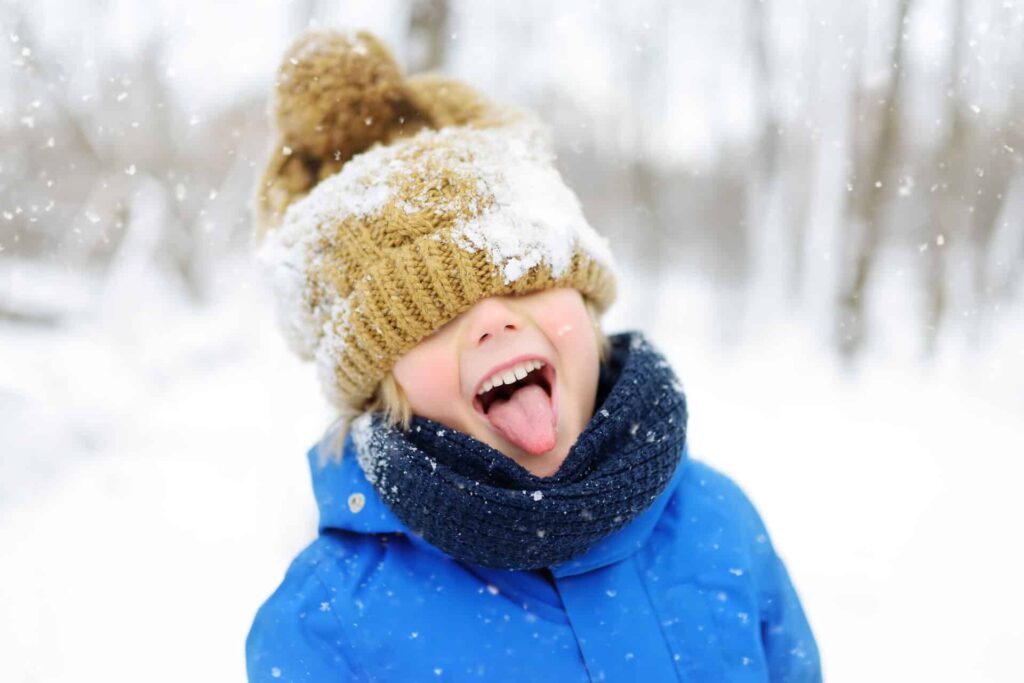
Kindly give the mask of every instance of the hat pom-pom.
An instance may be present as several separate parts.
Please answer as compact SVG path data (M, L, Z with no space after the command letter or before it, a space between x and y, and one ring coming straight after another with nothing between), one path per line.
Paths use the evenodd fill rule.
M401 70L390 52L372 35L366 32L346 33L324 30L309 30L302 34L285 54L280 67L276 90L276 120L283 144L294 152L339 161L345 161L385 137L406 108Z
M387 141L407 128L411 131L421 125L419 117L405 96L401 69L387 48L371 34L362 31L349 33L334 30L308 29L294 41L282 58L272 102L272 114L276 127L276 138L257 193L255 209L258 237L278 223L289 205L304 195L321 180L339 171L345 162L380 141Z

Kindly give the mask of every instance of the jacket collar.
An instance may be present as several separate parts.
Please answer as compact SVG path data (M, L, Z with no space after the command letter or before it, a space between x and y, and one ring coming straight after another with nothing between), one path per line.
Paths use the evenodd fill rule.
M351 433L345 442L342 459L338 462L325 458L321 466L319 444L312 447L307 454L311 472L314 491L320 515L319 528L320 533L333 529L365 534L403 533L422 550L446 558L450 556L407 529L390 510L366 478L358 462ZM580 574L620 561L633 554L645 544L679 483L689 462L688 446L684 446L682 459L667 487L651 505L628 525L598 542L582 555L566 562L549 567L555 577L562 577Z

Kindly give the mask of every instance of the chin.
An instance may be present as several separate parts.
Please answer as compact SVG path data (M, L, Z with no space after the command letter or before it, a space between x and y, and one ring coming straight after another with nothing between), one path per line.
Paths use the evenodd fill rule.
M536 476L545 477L554 475L559 469L567 457L568 453L578 436L578 431L568 443L563 443L561 438L549 451L536 455L519 451L519 456L516 460L526 469Z
M559 455L555 454L556 449L552 449L549 453L537 456L528 456L532 459L526 463L519 463L533 475L543 478L552 476L558 471L565 459L565 454Z

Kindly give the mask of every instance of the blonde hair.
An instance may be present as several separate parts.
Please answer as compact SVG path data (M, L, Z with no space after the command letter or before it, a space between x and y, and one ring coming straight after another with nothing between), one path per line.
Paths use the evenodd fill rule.
M340 415L329 428L321 444L320 453L329 453L331 458L336 461L340 461L347 434L353 421L362 414L377 412L383 413L385 424L407 430L410 426L413 413L407 396L395 378L393 372L389 371L381 381L360 413ZM610 342L600 326L600 315L596 306L588 297L584 297L584 303L593 327L597 342L599 364L603 364L610 351Z

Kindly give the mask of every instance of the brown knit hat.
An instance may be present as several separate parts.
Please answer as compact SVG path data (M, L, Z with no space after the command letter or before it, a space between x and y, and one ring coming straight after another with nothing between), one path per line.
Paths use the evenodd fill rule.
M389 51L371 34L310 30L299 37L282 60L273 105L277 137L257 192L255 211L260 261L270 270L282 325L296 353L316 361L324 388L335 406L348 414L361 412L397 359L436 329L483 298L567 286L576 288L603 312L616 297L612 261L607 244L586 222L578 201L552 165L554 157L546 130L528 111L496 105L462 83L434 75L404 77Z

